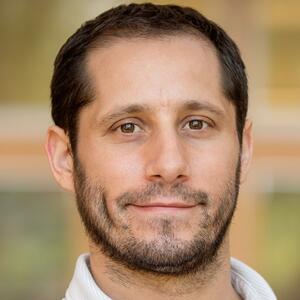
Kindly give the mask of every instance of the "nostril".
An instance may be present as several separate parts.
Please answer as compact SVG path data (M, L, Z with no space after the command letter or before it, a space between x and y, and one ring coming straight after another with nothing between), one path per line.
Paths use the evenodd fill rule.
M157 178L161 178L161 175L157 175L159 174L155 175L152 175L152 177Z

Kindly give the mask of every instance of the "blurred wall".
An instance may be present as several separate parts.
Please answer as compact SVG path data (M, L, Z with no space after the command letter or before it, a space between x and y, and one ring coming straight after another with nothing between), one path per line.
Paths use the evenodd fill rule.
M54 58L60 46L84 21L111 7L129 1L98 1L94 0L76 1L1 0L0 5L0 66L0 228L2 240L0 249L1 263L0 297L4 299L57 299L61 298L71 278L76 257L83 251L87 250L85 238L72 196L61 191L52 178L43 148L43 144L47 127L51 124L49 104L49 86ZM221 25L239 45L248 70L250 86L250 108L249 117L254 120L255 147L253 164L248 181L242 187L238 210L233 222L232 239L233 255L247 262L264 275L274 288L280 299L298 299L300 268L299 250L300 244L300 101L300 2L295 0L251 0L247 1L229 0L175 1L171 2L194 7ZM170 1L152 1L163 4Z

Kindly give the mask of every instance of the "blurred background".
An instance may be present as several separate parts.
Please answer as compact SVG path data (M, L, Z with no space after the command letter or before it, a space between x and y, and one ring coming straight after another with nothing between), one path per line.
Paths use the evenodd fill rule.
M86 20L94 17L106 9L129 1L63 0L42 1L38 0L0 0L0 7L0 219L0 277L0 298L8 300L27 299L61 299L70 281L77 256L87 250L86 239L77 214L73 197L59 189L51 176L43 147L47 126L51 125L49 98L49 87L55 55L64 41ZM180 1L174 0L170 3L192 6L221 25L233 38L239 46L247 66L250 85L250 117L254 122L255 145L254 158L248 181L242 187L239 205L233 224L232 237L232 254L252 266L268 280L280 299L299 300L300 264L300 70L300 1L294 0L214 0ZM170 1L152 1L162 4Z

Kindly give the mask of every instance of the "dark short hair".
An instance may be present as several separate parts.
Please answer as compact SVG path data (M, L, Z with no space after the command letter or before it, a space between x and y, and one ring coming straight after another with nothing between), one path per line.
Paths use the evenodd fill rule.
M190 34L199 36L212 44L216 50L221 68L222 90L227 99L235 105L237 131L240 143L242 142L242 135L247 113L248 101L248 88L245 67L240 55L238 47L222 28L192 8L173 5L157 5L149 3L139 4L120 5L101 14L94 19L86 22L69 38L59 51L54 64L54 71L51 84L52 116L55 124L63 128L69 136L72 149L76 148L78 117L80 109L93 100L93 90L85 70L85 63L88 52L93 48L98 47L114 39L139 38L149 38L182 34Z

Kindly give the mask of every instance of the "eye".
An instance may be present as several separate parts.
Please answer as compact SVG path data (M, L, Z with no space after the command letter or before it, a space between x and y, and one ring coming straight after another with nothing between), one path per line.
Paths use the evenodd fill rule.
M186 128L187 125L188 127L188 129L195 130L201 130L209 126L208 123L202 120L198 119L194 119L189 121L185 124L184 128Z
M137 125L133 123L129 122L130 123L125 123L121 125L116 129L120 130L122 133L126 133L127 134L136 132L140 131L140 127Z

